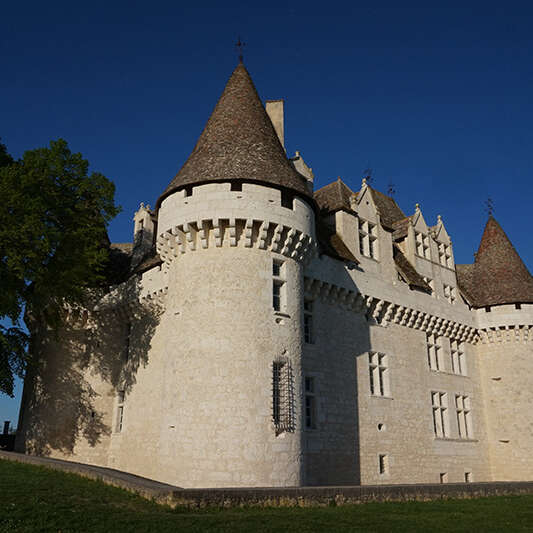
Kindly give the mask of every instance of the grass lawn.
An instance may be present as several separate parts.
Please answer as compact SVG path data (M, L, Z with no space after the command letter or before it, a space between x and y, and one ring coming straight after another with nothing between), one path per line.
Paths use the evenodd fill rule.
M104 532L231 531L259 532L264 531L372 531L379 532L402 531L464 531L473 532L533 531L533 496L496 497L473 500L455 500L421 503L385 503L319 508L264 508L191 510L181 508L173 509L155 504L120 489L74 475L36 466L0 460L0 533L51 531L71 532L98 531Z

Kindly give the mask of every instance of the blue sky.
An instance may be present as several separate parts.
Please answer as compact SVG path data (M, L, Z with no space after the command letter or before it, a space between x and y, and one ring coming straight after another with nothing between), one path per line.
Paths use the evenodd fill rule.
M454 243L456 262L471 262L487 217L485 202L491 196L497 218L529 268L533 270L533 250L526 216L533 196L531 132L533 121L533 7L525 3L442 3L440 7L428 7L428 3L382 4L350 2L286 2L261 4L250 2L202 2L182 8L179 2L6 2L0 20L0 137L14 157L62 136L91 162L91 168L105 174L117 184L116 200L124 209L109 227L112 242L131 241L132 215L141 201L153 204L189 154L238 59L233 45L239 33L245 42L245 63L263 99L285 98L285 137L289 156L298 149L314 171L318 188L339 176L356 191L365 168L373 168L373 185L384 192L393 182L396 200L408 215L418 201L429 225L441 214ZM0 395L0 419L16 420L21 386L14 401Z

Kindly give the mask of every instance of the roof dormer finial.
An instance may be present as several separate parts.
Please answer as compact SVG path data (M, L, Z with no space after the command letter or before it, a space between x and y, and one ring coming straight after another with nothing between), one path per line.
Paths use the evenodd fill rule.
M246 43L242 42L240 36L238 36L238 39L235 45L238 52L239 62L239 63L243 63L243 50L246 45Z

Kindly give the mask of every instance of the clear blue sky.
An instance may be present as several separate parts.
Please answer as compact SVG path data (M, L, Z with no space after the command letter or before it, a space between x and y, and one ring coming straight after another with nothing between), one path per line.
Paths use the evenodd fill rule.
M463 2L456 7L428 7L428 2L407 3L410 7L367 7L370 3L346 2L231 2L203 2L180 8L181 2L94 1L90 2L4 2L0 20L0 136L14 157L62 136L91 162L91 168L105 174L117 184L116 198L124 210L109 227L113 242L131 241L131 218L140 201L153 204L189 154L237 61L234 44L239 33L246 43L245 62L263 99L285 98L287 153L299 150L314 171L318 188L339 176L357 191L364 169L374 168L374 186L384 191L394 182L397 202L409 215L418 201L429 225L441 214L453 240L456 262L471 262L487 216L484 204L489 195L494 200L496 217L532 271L533 259L528 214L533 196L531 133L533 122L533 4L524 3ZM14 401L0 395L0 419L16 420L21 386Z

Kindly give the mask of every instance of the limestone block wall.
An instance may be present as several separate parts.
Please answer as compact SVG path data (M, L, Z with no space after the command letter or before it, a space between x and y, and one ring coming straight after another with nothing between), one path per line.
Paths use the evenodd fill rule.
M490 312L483 308L475 311L480 333L480 342L476 345L481 368L481 381L484 393L489 442L489 454L492 466L494 480L527 480L533 478L533 458L531 454L533 447L533 422L531 416L533 409L533 399L531 393L531 376L533 372L533 304L521 304L518 310L514 304L489 307Z

